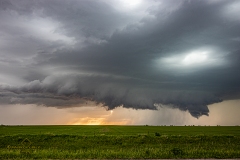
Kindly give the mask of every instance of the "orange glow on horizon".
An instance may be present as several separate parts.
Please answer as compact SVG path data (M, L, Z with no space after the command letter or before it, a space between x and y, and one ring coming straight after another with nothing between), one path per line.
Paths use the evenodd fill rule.
M105 118L93 118L88 117L84 118L76 118L72 121L68 122L67 125L126 125L130 123L130 121L126 119L124 119L120 121L109 121Z
M119 114L115 114L114 115L115 111L111 110L106 111L103 107L99 107L87 108L89 107L83 108L83 107L80 109L84 109L84 112L81 112L77 117L75 116L66 122L65 124L70 125L128 125L133 123L131 118L122 117L120 116L119 118ZM120 109L120 114L122 109L122 108L115 109L118 110ZM92 110L93 108L95 110ZM76 109L75 107L74 109ZM90 108L91 110L89 110Z

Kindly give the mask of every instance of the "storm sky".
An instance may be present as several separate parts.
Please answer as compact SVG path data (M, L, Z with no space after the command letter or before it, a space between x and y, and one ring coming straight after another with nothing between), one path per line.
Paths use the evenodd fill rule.
M234 0L104 0L0 0L0 106L5 115L11 115L15 107L19 112L23 107L35 106L44 107L53 113L60 109L79 108L91 108L96 105L105 110L112 110L116 116L119 110L132 109L146 113L156 110L160 117L163 116L162 108L170 109L168 117L176 117L180 114L189 113L193 119L209 115L209 105L227 101L240 99L240 0ZM231 106L225 105L224 110L232 110Z

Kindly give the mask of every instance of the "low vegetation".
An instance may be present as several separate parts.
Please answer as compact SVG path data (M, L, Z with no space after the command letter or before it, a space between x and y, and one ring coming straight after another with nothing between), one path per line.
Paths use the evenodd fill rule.
M153 126L0 126L0 159L13 159L17 158L28 159L40 159L44 158L49 159L73 159L111 159L115 158L122 159L129 158L133 159L146 158L216 158L240 158L240 127L195 127Z

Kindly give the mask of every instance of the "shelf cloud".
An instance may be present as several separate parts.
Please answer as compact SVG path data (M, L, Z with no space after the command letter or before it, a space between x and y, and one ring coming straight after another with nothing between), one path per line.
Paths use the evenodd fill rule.
M58 107L77 107L91 105L101 105L110 110L120 106L127 108L156 110L160 106L167 106L189 112L192 116L197 118L203 115L208 115L209 111L207 105L231 98L238 99L240 88L240 18L240 2L235 0L221 1L209 0L182 0L178 1L168 0L136 0L132 1L118 0L101 0L97 1L81 0L60 1L54 0L42 0L36 1L24 0L20 1L14 0L0 0L0 100L0 104L33 104Z

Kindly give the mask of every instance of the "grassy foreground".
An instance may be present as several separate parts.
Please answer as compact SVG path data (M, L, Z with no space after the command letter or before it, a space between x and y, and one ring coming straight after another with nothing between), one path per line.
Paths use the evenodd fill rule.
M29 159L43 159L41 158L50 159L58 158L63 159L81 159L96 159L130 158L134 159L145 158L240 158L240 127L236 126L232 127L214 127L204 126L200 127L186 126L181 127L173 126L0 126L0 159L12 159L16 158Z

